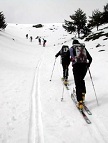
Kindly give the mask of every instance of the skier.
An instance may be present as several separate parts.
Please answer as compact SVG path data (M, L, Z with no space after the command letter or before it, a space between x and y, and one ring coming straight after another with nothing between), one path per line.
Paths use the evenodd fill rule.
M70 55L72 63L73 70L73 74L76 88L76 95L78 103L78 105L77 105L80 110L84 109L83 108L83 103L85 99L86 90L85 81L84 79L86 75L87 71L88 67L89 68L92 61L92 57L91 56L83 44L83 48L81 49L80 50L81 42L80 44L78 40L73 40L73 46L69 49L70 51ZM84 50L82 53L82 49ZM77 46L77 51L76 49Z
M46 41L47 40L43 39L43 47L47 46L46 45Z
M28 39L28 34L26 34L26 39Z
M30 36L30 42L32 42L33 38L34 37Z
M61 62L63 70L63 78L62 79L64 80L64 84L67 84L68 80L68 70L70 69L68 69L70 62L70 56L69 47L67 45L63 45L61 49L55 56L57 58L60 54L61 58Z
M38 37L39 45L41 45L41 39L42 38Z

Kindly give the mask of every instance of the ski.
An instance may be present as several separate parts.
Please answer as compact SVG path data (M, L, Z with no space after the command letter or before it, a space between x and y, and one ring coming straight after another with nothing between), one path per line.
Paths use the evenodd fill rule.
M91 124L91 122L87 116L84 112L85 111L80 111L79 108L78 109L82 115L86 122L86 123Z
M87 124L91 124L91 122L87 116L84 112L84 111L79 109L77 106L77 102L73 94L71 94L71 97L77 108L79 112L80 112Z
M89 109L85 104L84 102L83 105L85 111L86 111L88 115L92 115L91 111ZM76 95L75 90L74 88L73 93L74 98L76 98Z
M67 90L69 90L69 83L68 82L66 83L65 84L63 79L61 79L63 83Z
M85 104L84 102L83 104L84 110L90 115L92 115L91 111L89 109Z
M64 86L65 86L68 91L69 89L68 84L64 84Z

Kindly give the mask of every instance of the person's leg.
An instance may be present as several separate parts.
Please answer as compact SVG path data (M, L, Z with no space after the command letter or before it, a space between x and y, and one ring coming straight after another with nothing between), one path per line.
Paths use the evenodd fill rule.
M82 96L81 87L81 79L80 70L78 66L76 64L73 68L74 82L75 80L76 92L77 100L78 102L82 100Z
M68 79L69 73L69 68L68 67L69 65L67 63L66 68L66 79Z
M63 63L62 62L63 73L63 77L65 80L65 67Z
M85 99L86 89L85 80L84 79L87 72L87 69L85 65L82 69L81 76L81 90L83 102Z

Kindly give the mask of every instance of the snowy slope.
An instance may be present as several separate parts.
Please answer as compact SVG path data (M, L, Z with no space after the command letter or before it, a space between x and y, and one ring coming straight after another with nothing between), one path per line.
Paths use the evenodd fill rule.
M108 113L106 109L108 108L108 92L107 88L108 82L108 78L107 74L108 68L108 44L107 40L102 40L106 37L102 37L97 40L93 41L85 42L86 46L93 58L93 62L90 68L96 93L98 99L99 105L97 105L96 99L90 77L88 72L86 78L85 77L87 89L86 103L93 115L88 116L92 123L93 124L88 125L80 115L71 99L70 94L63 86L61 80L62 74L62 70L60 62L60 58L55 59L55 55L60 49L63 44L67 44L71 47L72 40L70 39L74 36L70 35L62 28L62 24L52 23L54 24L47 24L42 28L37 29L32 27L32 25L24 25L8 24L8 25L5 31L0 31L0 115L0 143L79 143L77 142L84 143L108 143ZM69 74L70 89L72 90L74 86L71 63L70 65ZM37 36L41 36L47 40L46 47L38 44ZM29 36L33 36L33 40L32 42L24 36L28 33ZM62 102L60 101L63 94L64 99ZM97 44L101 44L101 46L97 48L96 47ZM106 51L99 52L99 50L104 50ZM53 75L51 79L51 77L53 71ZM104 30L108 31L108 29ZM54 72L53 70L54 65Z

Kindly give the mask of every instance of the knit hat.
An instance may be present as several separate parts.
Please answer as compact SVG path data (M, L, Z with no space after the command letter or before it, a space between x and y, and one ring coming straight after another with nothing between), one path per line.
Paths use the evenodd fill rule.
M80 44L79 41L75 39L74 41L73 39L73 44Z

